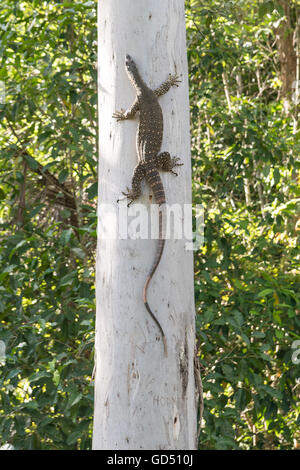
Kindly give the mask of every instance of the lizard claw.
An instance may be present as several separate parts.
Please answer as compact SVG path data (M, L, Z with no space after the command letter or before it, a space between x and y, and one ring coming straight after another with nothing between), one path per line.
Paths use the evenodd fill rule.
M123 191L122 192L123 195L127 197L130 197L130 191L128 187L126 187L127 193Z
M127 193L123 191L122 192L122 193L125 197L121 199L120 197L117 201L117 203L120 203L118 202L127 198L130 198L130 191L128 187L125 189L127 189Z
M182 166L185 164L181 163L177 163L181 160L180 159L179 157L173 157L171 161L172 167L172 168L178 166Z
M117 112L113 113L112 117L116 119L117 121L124 120L126 119L125 112L122 108L120 111L115 111Z
M127 189L126 187L127 192L122 192L122 193L126 198L130 199L129 203L127 205L128 208L132 203L138 196L138 194L136 194L131 190L127 187Z
M123 198L119 198L117 199L117 203L118 203L123 200L126 199L127 196L123 193L122 194L126 196Z
M179 80L179 76L176 74L170 74L169 78L171 86L175 86L178 87L181 82L181 80Z

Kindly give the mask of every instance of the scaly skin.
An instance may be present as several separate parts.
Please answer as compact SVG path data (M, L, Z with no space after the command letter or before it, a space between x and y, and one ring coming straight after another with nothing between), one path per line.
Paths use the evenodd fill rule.
M140 116L136 144L139 164L135 167L132 179L132 189L127 188L127 192L122 192L129 200L128 206L141 195L141 182L145 178L153 192L156 203L160 205L159 216L159 237L157 250L153 265L144 286L143 295L144 303L147 310L157 325L162 335L164 346L165 355L167 355L167 345L165 335L160 323L151 310L147 301L147 289L160 261L163 252L165 241L163 231L163 211L161 207L166 201L164 189L160 175L158 170L168 171L177 176L173 169L174 167L183 165L178 157L171 157L168 152L159 153L161 148L163 133L163 117L161 108L158 101L158 97L164 94L173 86L178 86L179 80L178 75L170 75L168 79L158 88L154 91L149 88L142 79L138 71L136 64L130 56L126 54L125 63L126 71L136 91L137 96L132 106L126 111L122 110L113 114L118 121L133 118L139 110Z

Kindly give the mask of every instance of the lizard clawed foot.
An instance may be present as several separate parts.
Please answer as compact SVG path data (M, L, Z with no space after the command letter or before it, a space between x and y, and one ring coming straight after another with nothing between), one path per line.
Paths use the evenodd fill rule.
M127 192L122 192L122 193L126 198L130 199L129 204L128 202L127 207L129 207L133 202L133 201L139 197L139 194L135 193L133 190L129 190L128 186L127 188Z
M176 166L182 166L185 164L181 163L177 163L181 160L180 159L179 157L173 157L171 160L171 164L172 168Z
M183 163L177 163L181 160L180 159L179 157L173 157L170 161L170 167L169 171L176 176L178 176L178 175L174 170L173 172L173 168L179 166L183 166Z
M117 203L118 203L123 200L126 199L126 195L124 198L121 198L117 199Z
M117 112L113 113L112 117L116 119L118 121L127 119L126 118L125 110L121 109L120 111L115 111Z
M121 201L127 198L131 199L131 200L127 206L129 207L129 206L133 201L135 198L133 197L132 190L131 192L127 186L127 192L123 192L122 190L122 194L124 195L124 198L119 198L117 201L118 204L120 200Z
M160 168L164 171L170 172L177 176L178 176L176 172L174 171L173 170L174 167L181 166L183 165L183 163L179 163L180 159L179 157L172 157L172 159L167 151L165 154L163 153L157 157L161 158L160 159L160 165L159 163Z
M179 76L176 74L170 74L169 77L169 79L171 86L175 86L178 87L181 82L181 80L179 80Z

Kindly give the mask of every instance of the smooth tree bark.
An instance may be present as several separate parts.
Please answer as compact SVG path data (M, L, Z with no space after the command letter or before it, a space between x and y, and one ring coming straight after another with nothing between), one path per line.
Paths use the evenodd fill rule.
M178 169L178 178L170 173L162 174L168 205L177 204L182 213L180 219L183 224L188 221L187 213L183 213L184 205L191 204L191 177L188 86L184 0L102 0L99 4L99 51L99 77L98 81L99 101L99 189L96 285L97 314L96 323L96 338L95 399L93 449L194 449L196 445L196 414L197 406L194 371L194 346L195 340L193 274L193 252L187 250L185 237L167 240L161 261L148 290L148 302L163 327L167 338L169 356L165 357L160 332L144 306L142 293L144 284L153 262L157 241L153 239L126 239L124 235L124 222L119 212L120 207L124 210L126 202L116 203L122 191L131 185L132 172L137 163L136 138L138 114L134 119L118 122L111 115L122 108L128 109L134 101L135 93L124 68L125 54L130 54L136 62L142 77L151 88L157 88L170 74L177 72L181 80L179 87L174 87L159 99L164 117L164 134L162 150L181 158L184 165ZM151 207L151 193L144 183L142 197L131 205L133 211L141 204Z

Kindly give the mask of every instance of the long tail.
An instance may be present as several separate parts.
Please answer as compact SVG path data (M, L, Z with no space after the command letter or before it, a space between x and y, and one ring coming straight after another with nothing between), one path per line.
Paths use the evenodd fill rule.
M144 287L143 294L143 298L145 306L148 312L157 325L161 333L163 342L165 355L167 356L167 346L166 337L164 332L160 323L150 308L147 299L147 293L148 287L153 276L160 262L164 248L165 242L165 237L163 227L163 210L164 209L160 208L159 213L159 237L158 244L154 261L149 275L146 280ZM153 172L151 176L148 181L153 191L156 202L161 205L165 203L165 196L163 187L161 179L159 173Z
M157 325L161 333L164 346L164 350L166 357L167 355L167 346L166 337L164 332L160 323L154 314L151 310L147 301L147 293L148 287L153 276L159 264L164 248L165 243L165 239L159 239L158 246L154 263L150 273L147 279L146 280L144 287L143 294L144 303L147 310ZM162 213L163 212L159 212L159 217L161 220Z

